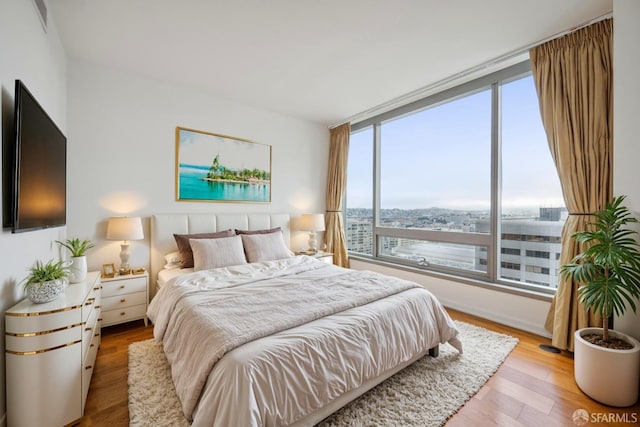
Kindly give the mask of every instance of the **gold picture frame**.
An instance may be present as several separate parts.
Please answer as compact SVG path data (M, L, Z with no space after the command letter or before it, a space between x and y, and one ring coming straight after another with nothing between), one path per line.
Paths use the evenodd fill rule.
M272 146L230 136L180 127L176 127L176 201L271 203L271 178Z
M108 263L110 264L103 264L102 269L102 277L108 278L112 278L115 277L116 271L115 267L113 263Z

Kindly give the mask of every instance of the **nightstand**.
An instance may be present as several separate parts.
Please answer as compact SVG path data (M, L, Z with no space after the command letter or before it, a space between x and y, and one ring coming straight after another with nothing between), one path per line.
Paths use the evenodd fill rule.
M319 251L315 253L299 252L295 253L298 255L305 255L310 256L324 262L331 264L333 264L333 253Z
M102 327L128 322L135 320L143 319L146 327L148 320L146 316L148 302L148 272L141 274L117 275L112 278L102 278Z

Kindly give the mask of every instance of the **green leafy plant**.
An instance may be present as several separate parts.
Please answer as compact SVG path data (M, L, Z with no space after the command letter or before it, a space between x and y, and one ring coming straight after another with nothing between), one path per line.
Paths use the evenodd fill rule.
M588 245L586 250L574 257L571 262L561 267L560 271L564 278L572 279L581 284L578 290L579 299L586 307L601 315L603 320L603 341L609 342L609 320L612 315L622 315L626 310L625 302L636 312L636 302L640 297L640 253L636 239L637 231L627 228L627 224L639 222L622 203L626 196L620 196L607 203L604 209L593 214L596 218L595 222L590 223L586 231L576 232L572 236L576 241Z
M73 257L77 257L84 256L86 251L94 247L95 246L89 239L81 240L78 238L74 238L72 239L68 239L63 242L55 240L59 245L64 247L70 251Z
M30 272L28 276L23 279L25 289L29 284L37 283L41 285L48 281L51 281L68 277L69 273L69 267L67 266L65 261L61 261L55 262L51 259L45 264L38 260L33 267L27 270Z

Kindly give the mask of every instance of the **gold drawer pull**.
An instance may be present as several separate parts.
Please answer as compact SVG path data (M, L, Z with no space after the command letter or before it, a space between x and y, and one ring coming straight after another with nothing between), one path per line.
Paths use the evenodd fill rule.
M126 315L126 312L121 312L120 315L122 316Z
M89 301L84 304L85 306L89 306L93 304L94 301Z
M95 309L99 309L102 307L100 305L96 305L95 308Z
M102 318L98 318L97 321L100 322L104 320Z
M85 331L89 331L93 329L92 327L87 327L86 326Z
M101 333L98 333L94 334L94 337L98 337L100 334Z
M118 288L123 289L125 288L125 285L122 285Z
M100 289L100 286L97 286L92 289L95 291L96 291Z
M94 367L91 365L89 365L84 368L87 370L91 369Z
M95 345L94 344L90 344L90 347L94 347Z
M124 298L123 298L119 301L122 303L123 303L127 300Z

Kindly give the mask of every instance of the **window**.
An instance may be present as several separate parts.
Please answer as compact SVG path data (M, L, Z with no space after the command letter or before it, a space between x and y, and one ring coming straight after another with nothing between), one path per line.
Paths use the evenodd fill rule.
M563 202L559 182L541 122L535 89L528 61L352 125L349 153L345 207L347 245L351 256L362 256L436 272L440 272L523 288L552 293L556 287L561 230L567 214Z
M345 232L347 239L347 248L352 253L358 254L373 255L373 143L373 127L369 127L360 131L354 132L350 135L346 192L349 196L349 208L346 217Z

